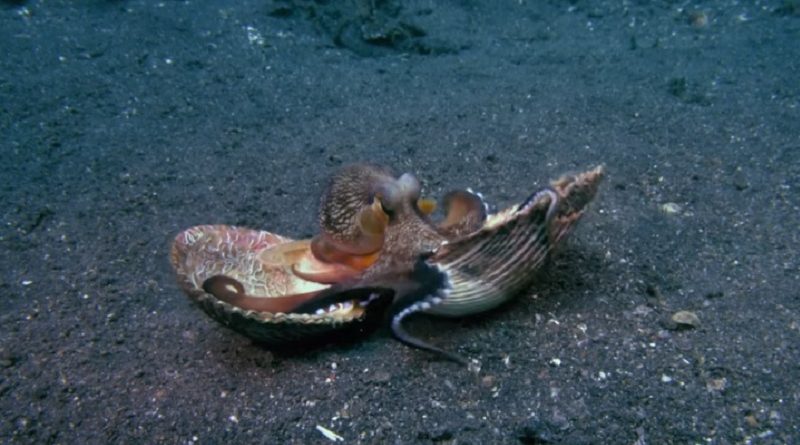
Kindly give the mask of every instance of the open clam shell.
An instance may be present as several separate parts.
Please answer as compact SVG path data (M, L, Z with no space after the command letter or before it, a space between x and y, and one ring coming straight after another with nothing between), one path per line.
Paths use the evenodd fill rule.
M468 192L451 193L448 217L440 226L434 226L421 209L407 213L404 222L387 225L387 241L375 252L347 263L325 261L314 252L312 239L298 241L268 232L223 225L203 225L187 229L176 236L171 251L171 261L183 290L212 318L238 332L263 343L276 346L326 337L330 334L364 328L387 316L394 336L409 345L461 361L458 357L413 338L402 327L402 320L416 312L453 317L477 314L503 304L533 282L535 274L550 253L573 228L596 193L603 176L603 167L599 167L581 174L562 177L520 204L487 216L481 196ZM389 207L398 210L403 202L388 199ZM370 209L383 211L384 202L372 202ZM405 198L407 193L383 196Z
M424 311L439 316L457 317L475 314L492 309L506 302L531 283L547 256L574 227L595 195L604 174L603 166L599 166L594 169L575 176L565 176L552 183L550 188L534 194L521 204L489 216L481 229L465 237L443 244L427 262L447 275L451 286L442 302Z
M272 233L225 225L202 225L185 230L176 236L171 251L171 262L176 272L180 286L210 317L240 333L263 343L276 345L311 339L367 322L366 308L355 304L339 304L318 313L290 313L249 310L227 302L204 289L204 283L214 277L225 276L241 284L245 293L252 298L281 298L290 295L313 293L327 289L329 285L302 279L293 272L291 262L284 259L287 247L299 242Z

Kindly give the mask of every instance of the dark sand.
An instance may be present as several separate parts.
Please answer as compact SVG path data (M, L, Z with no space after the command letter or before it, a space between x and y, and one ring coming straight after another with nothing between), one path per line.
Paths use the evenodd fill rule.
M798 1L732 2L540 1L448 1L375 2L379 8L370 12L367 1L313 2L6 1L0 4L0 212L0 413L0 442L39 443L331 443L316 427L329 428L349 443L526 444L800 443L800 18ZM477 373L399 344L382 330L358 342L333 345L294 356L270 352L207 318L177 287L167 259L171 237L188 226L207 223L241 224L297 237L313 234L315 201L327 176L345 162L371 160L418 174L431 197L466 185L482 191L497 208L514 203L561 173L604 163L610 174L589 214L533 287L503 309L468 320L414 319L410 328L427 341L481 362ZM678 330L667 320L681 309L696 313L700 325Z

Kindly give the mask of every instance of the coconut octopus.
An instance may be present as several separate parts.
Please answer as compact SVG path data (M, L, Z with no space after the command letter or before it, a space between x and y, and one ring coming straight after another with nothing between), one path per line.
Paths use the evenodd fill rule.
M171 261L183 290L211 317L238 332L264 344L277 346L319 338L375 320L385 320L395 338L407 345L463 363L463 359L411 335L404 327L404 320L418 312L450 317L473 315L497 307L531 284L536 270L576 224L595 195L604 174L602 165L576 175L565 175L516 205L491 215L481 195L469 190L456 190L443 197L444 218L434 219L435 202L422 197L420 180L408 172L398 176L391 168L372 164L357 164L343 167L330 180L322 196L318 214L319 233L310 240L295 240L268 232L226 225L203 225L190 228L176 235L171 250Z

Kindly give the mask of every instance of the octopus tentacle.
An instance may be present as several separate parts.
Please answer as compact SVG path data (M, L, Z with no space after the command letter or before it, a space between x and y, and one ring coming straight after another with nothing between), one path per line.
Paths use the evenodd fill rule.
M296 308L307 302L312 300L317 296L319 292L311 292L295 294L288 296L281 297L263 298L253 296L247 294L242 283L233 278L223 275L214 275L203 282L202 287L204 291L227 303L245 310L250 310L258 312L283 313L295 312Z
M394 338L410 347L434 353L448 360L467 365L467 361L459 355L441 349L411 335L403 326L403 321L411 315L418 312L427 310L441 303L446 299L451 287L448 275L440 270L437 266L429 264L424 257L420 257L416 262L409 281L403 288L396 288L397 294L389 311L390 315L389 325Z
M445 359L453 361L466 366L468 364L467 360L460 356L430 344L413 336L406 331L402 323L408 316L417 312L424 311L441 302L444 297L436 296L430 296L420 302L414 304L403 309L392 317L390 323L391 332L397 340L410 347L430 352L440 356Z
M546 216L546 220L547 222L551 221L556 212L559 201L559 194L553 187L549 186L532 194L517 206L517 212L521 212L529 206L537 204L545 194L549 199L548 210Z
M392 289L378 286L364 287L353 287L350 285L335 285L330 288L320 292L312 299L306 301L294 308L293 313L303 313L312 314L316 312L320 309L324 309L337 304L352 301L364 306L370 305L373 301L387 297L393 293Z

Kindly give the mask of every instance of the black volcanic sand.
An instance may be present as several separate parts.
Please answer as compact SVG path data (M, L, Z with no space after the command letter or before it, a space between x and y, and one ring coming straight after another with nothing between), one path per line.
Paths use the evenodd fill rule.
M720 2L555 1L294 1L185 1L6 1L0 4L0 199L0 330L0 441L26 443L333 443L316 426L334 431L347 443L524 444L800 443L800 43L800 5L797 1ZM315 233L315 205L327 176L344 164L367 159L419 175L429 196L468 186L483 192L497 209L514 203L561 174L603 163L610 172L598 198L575 234L545 269L536 285L499 310L463 321L416 317L409 326L419 337L476 361L471 370L400 345L382 329L366 338L293 354L268 350L212 321L178 290L167 256L172 237L185 227L211 223L241 224L301 238ZM670 317L682 310L697 315L691 325L674 324Z

